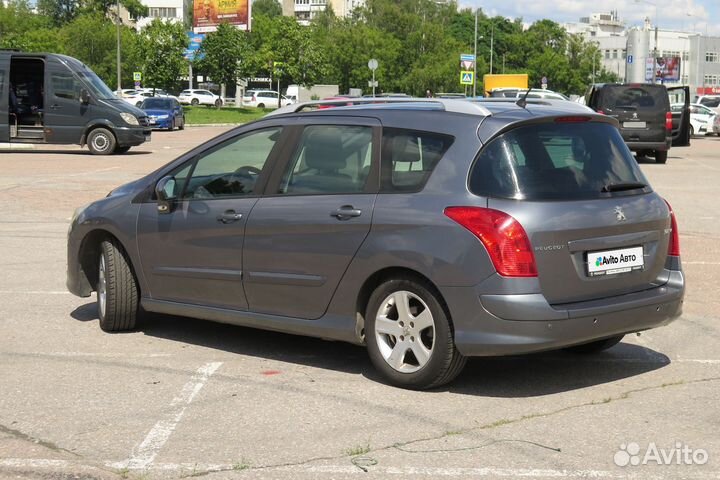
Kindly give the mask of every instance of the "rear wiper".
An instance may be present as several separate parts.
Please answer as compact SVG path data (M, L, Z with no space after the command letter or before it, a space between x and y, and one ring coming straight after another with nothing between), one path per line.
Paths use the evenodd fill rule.
M601 192L613 192L629 190L645 188L647 185L643 183L639 182L622 182L620 183L611 183L607 184L602 188Z

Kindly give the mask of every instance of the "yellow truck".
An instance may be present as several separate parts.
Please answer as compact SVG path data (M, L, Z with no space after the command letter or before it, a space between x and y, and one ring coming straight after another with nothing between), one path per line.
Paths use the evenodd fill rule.
M485 96L490 96L490 94L494 89L501 88L509 88L528 89L528 74L485 74L483 77L483 85Z

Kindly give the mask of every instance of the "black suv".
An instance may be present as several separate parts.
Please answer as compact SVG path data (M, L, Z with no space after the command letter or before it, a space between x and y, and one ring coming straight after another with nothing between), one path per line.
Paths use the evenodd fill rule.
M666 163L668 151L672 145L679 146L689 145L689 92L687 87L666 88L665 85L653 84L595 84L590 86L585 96L586 105L598 112L616 118L623 138L629 148L640 156L652 155L658 163ZM678 99L678 103L685 103L685 108L674 117L670 107L669 94Z

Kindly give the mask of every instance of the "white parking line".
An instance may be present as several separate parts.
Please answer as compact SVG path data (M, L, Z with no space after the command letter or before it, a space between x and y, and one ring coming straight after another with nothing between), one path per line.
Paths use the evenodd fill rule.
M66 291L44 291L34 290L22 291L4 290L0 290L0 294L15 295L26 295L24 294L33 295L39 294L46 295L70 295L70 292Z
M223 362L211 362L202 366L185 385L180 394L173 399L170 405L171 411L154 425L143 441L135 449L130 458L123 462L111 465L116 468L126 468L132 470L144 470L150 466L159 452L168 440L182 418L186 409L203 387L214 372L221 366Z

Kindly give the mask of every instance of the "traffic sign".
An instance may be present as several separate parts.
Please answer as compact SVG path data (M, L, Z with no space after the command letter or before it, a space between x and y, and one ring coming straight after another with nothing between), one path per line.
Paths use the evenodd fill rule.
M632 64L633 62L633 55L627 55L627 62L628 64Z
M541 84L547 84L548 82L547 77L543 76L541 80Z
M460 56L460 60L463 61L468 61L475 62L475 55L471 54L461 54Z
M472 71L461 71L460 76L460 84L463 85L472 85L474 82L474 72Z
M140 82L142 78L142 76L141 72L133 72L133 80L136 82Z
M368 61L368 68L374 71L375 70L378 68L378 62L377 60L373 58Z
M370 80L372 81L368 81L368 86L371 87L377 87L378 85L378 81L376 81Z

